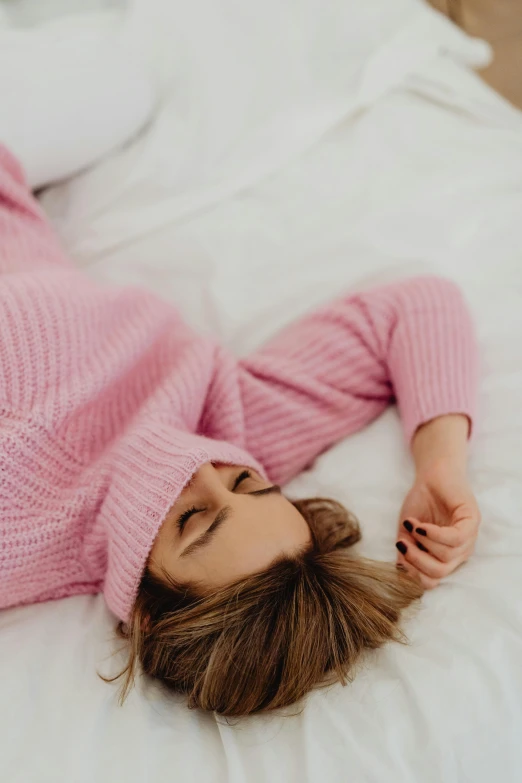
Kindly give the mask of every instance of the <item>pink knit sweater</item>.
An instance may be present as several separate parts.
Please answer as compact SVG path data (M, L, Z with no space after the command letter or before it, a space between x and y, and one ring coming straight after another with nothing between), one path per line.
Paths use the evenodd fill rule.
M213 340L196 334L170 305L145 290L100 287L70 265L26 185L17 162L0 147L0 504L0 607L104 590L109 607L122 619L128 618L149 552L162 521L193 473L206 461L252 466L283 485L329 446L373 420L396 397L408 441L419 424L444 413L461 412L473 417L476 383L476 350L472 324L459 290L449 282L432 277L418 278L337 299L296 323L246 359L238 360Z

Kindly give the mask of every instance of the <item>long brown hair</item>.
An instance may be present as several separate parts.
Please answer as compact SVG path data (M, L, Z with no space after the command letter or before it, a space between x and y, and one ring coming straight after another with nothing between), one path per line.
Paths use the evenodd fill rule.
M317 498L293 503L311 526L312 544L307 551L295 557L283 557L267 569L207 595L201 595L190 586L174 584L165 574L165 582L145 572L129 623L119 626L120 634L130 641L129 660L124 670L110 681L123 677L122 703L133 681L138 662L144 672L162 681L169 689L188 696L188 706L215 711L226 716L239 716L292 705L317 685L338 681L344 684L352 678L355 664L364 649L381 647L387 640L405 641L398 625L401 611L422 594L422 587L393 565L359 558L346 550L361 537L357 520L341 505L331 500Z

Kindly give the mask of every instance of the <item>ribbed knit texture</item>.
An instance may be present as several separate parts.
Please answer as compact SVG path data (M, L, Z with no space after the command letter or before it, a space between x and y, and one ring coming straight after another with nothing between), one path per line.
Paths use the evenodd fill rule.
M122 619L128 618L151 546L166 514L196 469L208 461L251 466L283 485L332 444L369 423L396 397L408 441L419 425L435 416L455 412L474 416L476 384L476 350L473 326L458 288L438 278L418 278L343 297L300 320L248 358L239 361L212 340L195 333L171 306L144 290L104 288L89 281L69 264L12 157L0 147L0 324L0 607L104 590L109 607Z

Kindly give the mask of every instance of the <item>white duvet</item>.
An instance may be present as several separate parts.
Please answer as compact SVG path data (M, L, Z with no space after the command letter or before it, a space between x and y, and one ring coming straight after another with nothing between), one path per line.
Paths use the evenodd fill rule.
M291 318L342 289L415 272L438 271L463 284L476 319L482 354L480 409L472 451L471 474L484 517L475 558L427 596L406 623L410 646L390 646L368 656L352 685L314 692L295 717L267 716L227 723L210 715L187 711L181 698L166 696L157 685L142 681L121 709L116 705L116 689L98 680L96 671L115 672L122 659L110 659L113 621L100 598L80 597L0 614L0 779L8 783L140 783L148 781L383 783L520 783L522 768L522 116L482 84L465 66L487 61L487 47L467 39L417 0L294 0L240 0L142 0L126 20L129 38L148 48L165 100L153 124L138 140L82 176L48 191L42 200L81 265L100 280L146 284L181 308L193 323L217 333L238 352L246 352ZM397 513L413 474L395 410L390 410L373 425L334 448L287 489L297 495L326 494L340 499L360 517L364 536L359 551L376 558L393 559Z

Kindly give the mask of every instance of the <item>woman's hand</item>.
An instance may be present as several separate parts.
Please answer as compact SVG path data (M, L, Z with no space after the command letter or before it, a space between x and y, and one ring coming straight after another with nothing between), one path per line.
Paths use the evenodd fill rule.
M420 428L416 434L412 446L417 472L416 479L402 506L397 540L398 564L419 578L425 588L431 589L469 558L473 551L480 522L480 512L466 475L468 424L467 417L455 415L437 418Z

